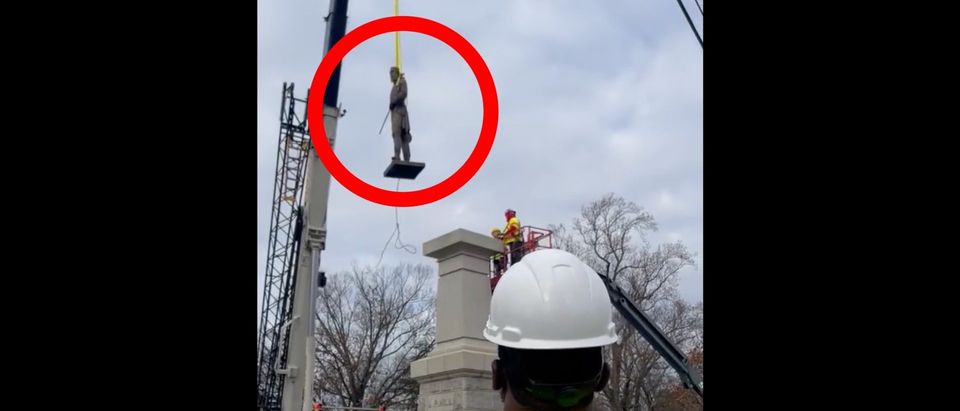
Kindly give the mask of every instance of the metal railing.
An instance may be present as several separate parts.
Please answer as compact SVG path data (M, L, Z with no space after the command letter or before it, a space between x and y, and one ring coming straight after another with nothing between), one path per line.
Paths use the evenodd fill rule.
M540 249L553 248L552 241L552 231L542 228L531 226L523 226L521 229L521 244L519 250L511 251L508 245L504 245L500 253L490 257L489 263L491 292L494 289L499 280L509 267L521 259L524 255Z

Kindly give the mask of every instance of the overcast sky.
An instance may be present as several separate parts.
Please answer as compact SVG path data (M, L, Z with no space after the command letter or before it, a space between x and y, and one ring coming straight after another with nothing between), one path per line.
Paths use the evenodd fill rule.
M676 3L670 0L596 1L545 0L456 2L447 0L401 0L401 14L430 18L455 30L471 42L485 60L497 86L500 114L496 140L484 167L461 190L433 204L399 210L402 240L418 248L416 256L389 247L383 264L406 262L436 263L420 254L422 243L459 227L483 233L504 223L503 209L513 207L524 225L570 224L582 205L614 191L653 214L661 229L649 238L655 242L681 240L697 254L697 268L683 271L679 280L681 296L692 302L702 301L703 257L703 122L702 51ZM409 88L408 105L413 137L412 160L428 164L416 181L401 181L400 191L430 187L450 176L467 158L479 135L482 109L478 85L466 63L450 48L438 40L416 33L401 33L401 57ZM257 258L258 294L263 286L279 126L281 83L294 82L302 99L322 58L328 0L258 1ZM384 34L363 42L344 58L339 97L346 114L338 124L336 153L353 174L375 186L393 190L397 181L381 177L393 153L388 124L382 135L376 134L387 111L390 86L388 71L394 60L393 34ZM374 264L394 228L394 209L360 199L333 180L330 192L327 248L321 259L327 273L349 269L352 263ZM371 20L392 15L392 0L350 1L347 31ZM703 27L700 13L692 1L686 5L698 27Z

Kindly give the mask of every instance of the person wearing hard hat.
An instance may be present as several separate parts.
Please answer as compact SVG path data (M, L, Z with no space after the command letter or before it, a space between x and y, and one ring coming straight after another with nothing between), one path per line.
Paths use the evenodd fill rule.
M507 221L507 224L499 238L503 241L510 254L510 265L517 263L522 257L522 244L521 225L516 216L516 212L511 209L507 209L504 214Z
M578 411L588 409L594 398L594 393L603 390L609 376L609 366L603 360L602 347L617 342L616 328L612 320L612 308L605 285L596 272L570 253L555 249L543 249L528 254L517 264L509 268L493 292L489 317L482 335L498 347L498 359L492 362L493 388L500 391L505 411L525 410Z

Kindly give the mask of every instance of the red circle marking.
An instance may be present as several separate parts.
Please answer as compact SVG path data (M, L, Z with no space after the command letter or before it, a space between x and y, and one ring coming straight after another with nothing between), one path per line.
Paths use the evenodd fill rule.
M453 30L437 22L424 18L408 16L395 16L378 19L362 25L347 34L331 48L321 62L312 81L309 101L322 102L327 84L335 68L348 52L364 41L377 35L397 31L411 31L434 37L451 47L466 61L477 79L482 96L483 114L479 138L472 152L463 165L446 179L430 187L416 191L402 192L389 191L368 184L354 175L343 165L330 147L323 125L323 104L308 104L308 119L311 125L311 139L318 156L332 176L346 188L355 194L372 202L388 206L407 207L429 204L446 197L465 185L476 173L484 163L493 145L498 122L498 103L495 85L491 74L483 59L468 41Z

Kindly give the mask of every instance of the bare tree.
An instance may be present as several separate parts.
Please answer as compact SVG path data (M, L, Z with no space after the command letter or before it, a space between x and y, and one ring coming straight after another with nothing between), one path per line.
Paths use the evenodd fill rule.
M703 399L682 385L681 381L677 380L671 383L661 394L661 398L657 400L658 408L667 411L688 411L701 410L703 407ZM699 311L699 321L693 324L691 328L693 342L686 353L689 363L697 369L701 376L703 375L703 345L702 334L703 330L702 321L702 302L696 306L692 308Z
M317 368L316 389L326 403L338 403L345 406L386 406L393 409L416 409L418 385L408 377L410 363L425 356L432 348L435 342L434 305L435 293L431 287L432 269L425 265L403 265L376 269L354 267L352 271L332 276L318 298L317 331Z
M679 241L652 246L649 242L646 234L658 228L653 216L634 203L614 194L608 194L601 199L583 206L579 216L574 218L571 230L562 225L551 226L557 246L578 256L596 271L607 276L620 285L634 303L650 317L679 348L684 349L698 345L702 347L702 332L696 333L697 328L702 329L702 303L692 306L679 299L677 277L681 269L694 264L693 253ZM675 384L677 377L658 353L617 314L614 319L621 341L605 350L605 355L611 366L610 379L598 406L617 410L656 409L664 397L664 392Z
M623 360L630 365L623 367L624 387L621 392L627 405L632 405L640 409L662 409L670 403L678 403L666 395L675 391L680 384L679 378L653 348L632 330L628 330L623 342ZM647 313L677 347L686 352L692 362L696 355L702 367L702 302L692 306L681 299L677 298L671 301L656 306ZM700 399L694 393L688 393L683 397L684 401L692 398Z

